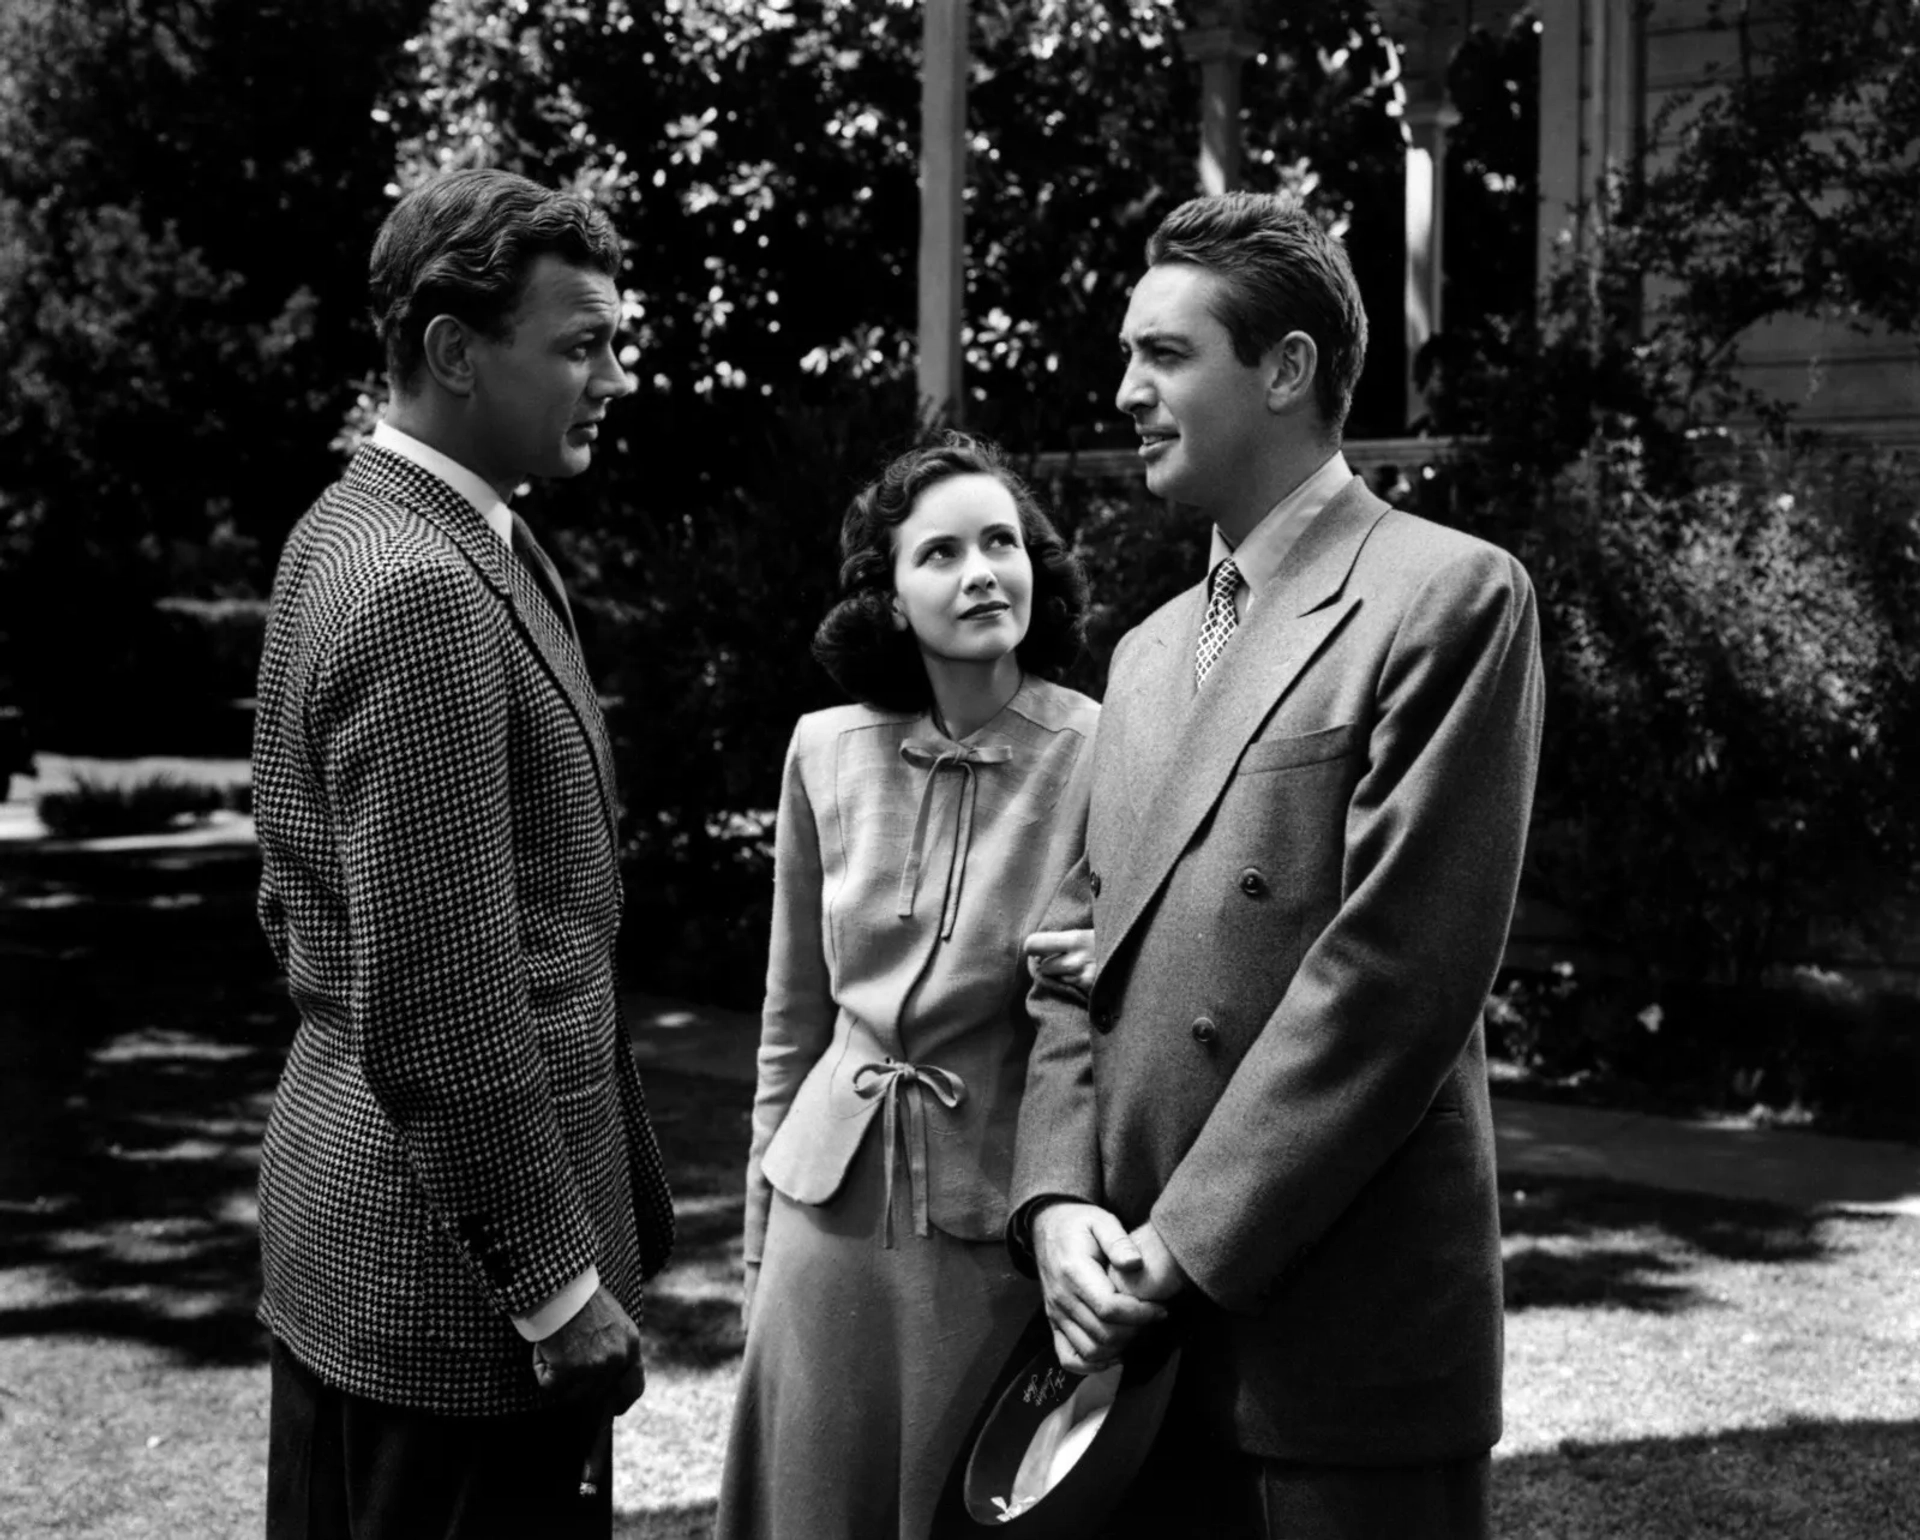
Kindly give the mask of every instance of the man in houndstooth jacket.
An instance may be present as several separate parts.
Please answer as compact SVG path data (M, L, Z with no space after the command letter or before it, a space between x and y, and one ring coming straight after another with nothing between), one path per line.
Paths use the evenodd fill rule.
M260 1184L265 1320L274 1337L267 1532L273 1537L605 1536L610 1528L606 1427L639 1393L640 1285L665 1263L674 1236L670 1198L616 1001L613 949L620 908L616 805L607 737L557 574L505 500L524 479L584 471L608 405L633 388L614 358L619 242L602 212L518 177L483 170L439 178L395 206L372 252L372 295L394 395L384 423L296 527L281 558L260 677L253 778L264 865L258 912L301 1016L265 1137Z

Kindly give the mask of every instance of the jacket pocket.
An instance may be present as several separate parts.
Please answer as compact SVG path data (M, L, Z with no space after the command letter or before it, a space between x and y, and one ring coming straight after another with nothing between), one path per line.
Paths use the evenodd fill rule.
M1306 734L1256 740L1243 752L1237 772L1243 775L1284 770L1341 759L1355 752L1362 740L1360 725L1351 723L1330 727Z

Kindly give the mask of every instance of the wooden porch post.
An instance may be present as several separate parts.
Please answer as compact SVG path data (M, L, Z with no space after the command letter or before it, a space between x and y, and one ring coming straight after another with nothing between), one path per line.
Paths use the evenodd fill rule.
M1410 424L1425 411L1424 392L1415 384L1414 366L1421 348L1443 327L1445 196L1445 168L1448 133L1460 115L1443 97L1410 104L1406 116L1409 138L1405 159L1405 223L1406 257L1403 309L1407 366L1405 412ZM1444 94L1444 75L1437 83Z
M1409 425L1425 414L1425 395L1415 384L1415 365L1420 351L1443 324L1445 173L1448 135L1460 117L1448 97L1448 70L1474 10L1473 0L1380 0L1377 13L1400 50L1405 81L1404 114L1405 135L1403 228L1404 250L1402 310L1404 353L1404 413Z
M920 162L921 210L918 268L918 390L920 410L959 425L964 405L961 334L965 292L964 194L966 171L966 81L968 62L968 0L925 0Z
M1214 195L1240 187L1243 145L1240 121L1243 62L1259 53L1259 38L1244 26L1243 0L1213 0L1196 6L1196 26L1183 32L1178 39L1182 53L1189 62L1200 64L1202 114L1198 171L1203 192Z
M1609 176L1634 174L1641 153L1644 28L1636 0L1546 0L1542 7L1539 168L1540 210L1538 271L1543 288L1563 242L1578 256L1588 251L1600 194Z

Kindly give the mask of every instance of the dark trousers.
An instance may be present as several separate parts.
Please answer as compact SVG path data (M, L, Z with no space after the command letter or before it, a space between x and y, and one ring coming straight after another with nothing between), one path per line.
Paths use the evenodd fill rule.
M272 1345L270 1435L266 1530L268 1540L604 1540L611 1530L611 1472L591 1499L580 1496L582 1470L605 1425L605 1413L596 1405L576 1405L496 1417L452 1417L370 1401L323 1384L276 1339Z
M1218 1540L1490 1540L1490 1458L1486 1456L1430 1465L1391 1467L1318 1466L1265 1460L1207 1439L1195 1418L1182 1416L1177 1396L1160 1436L1127 1493L1119 1519L1104 1531L1101 1540L1161 1540L1189 1536Z

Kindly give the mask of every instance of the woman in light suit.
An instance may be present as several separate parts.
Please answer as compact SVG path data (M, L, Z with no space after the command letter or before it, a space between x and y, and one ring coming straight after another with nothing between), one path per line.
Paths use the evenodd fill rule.
M816 633L815 656L858 703L803 716L788 749L776 837L775 906L745 1206L748 1341L718 1510L721 1539L922 1540L969 1420L1040 1297L1009 1263L1003 1242L1016 1124L1034 1030L1026 1014L1028 942L1049 972L1071 978L1090 963L1090 935L1032 936L1055 888L1083 849L1095 703L1044 678L1078 653L1086 608L1085 576L1029 493L989 445L954 434L898 459L852 501L841 530L843 597Z

